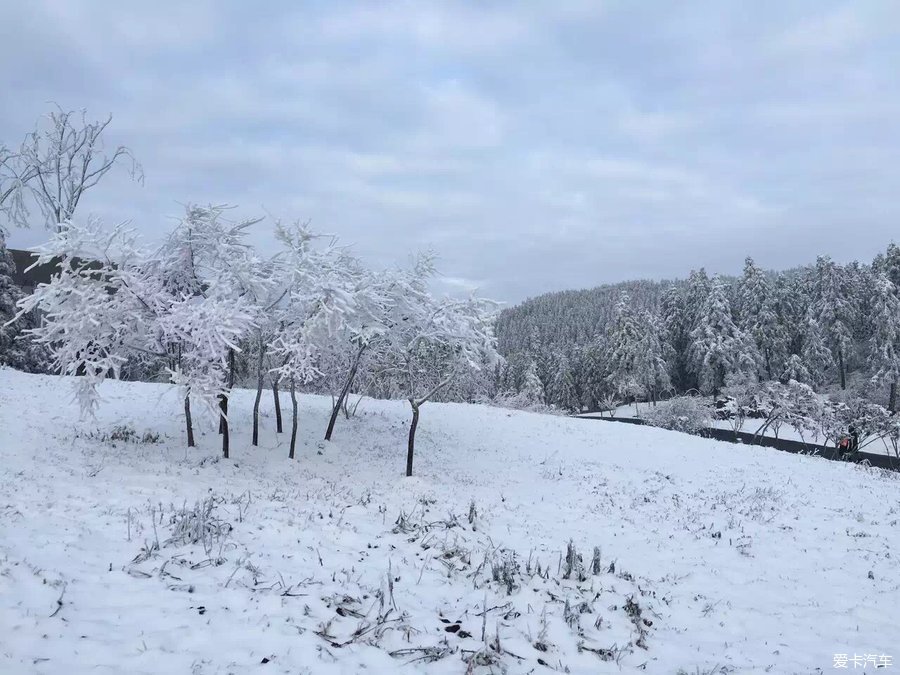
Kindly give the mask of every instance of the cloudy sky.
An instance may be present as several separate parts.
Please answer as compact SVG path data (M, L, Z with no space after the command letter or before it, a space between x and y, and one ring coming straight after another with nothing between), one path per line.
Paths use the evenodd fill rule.
M546 291L635 278L684 276L693 267L736 273L748 253L765 267L782 268L829 254L838 260L869 259L895 237L900 218L900 2L665 1L399 2L129 2L33 0L0 3L0 141L15 145L53 101L67 108L86 108L95 116L114 114L107 141L129 145L146 170L143 188L129 183L123 171L95 189L80 211L132 222L151 239L168 227L186 201L230 203L245 215L266 214L310 220L316 230L336 234L375 266L402 264L418 248L438 251L444 291L478 287L484 295L511 302ZM35 230L13 233L10 246L34 245L44 235ZM266 247L266 226L259 226L258 240Z

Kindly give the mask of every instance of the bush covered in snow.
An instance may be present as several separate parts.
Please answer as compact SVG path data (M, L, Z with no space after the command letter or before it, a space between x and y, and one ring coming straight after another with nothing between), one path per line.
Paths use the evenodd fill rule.
M644 416L645 421L650 425L671 430L697 435L704 429L711 425L713 414L712 404L708 398L696 396L680 396L658 403L655 407L650 407Z

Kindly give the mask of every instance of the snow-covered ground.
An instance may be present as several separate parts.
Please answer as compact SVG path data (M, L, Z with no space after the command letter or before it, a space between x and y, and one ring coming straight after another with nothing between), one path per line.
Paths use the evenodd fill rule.
M415 478L403 478L409 404L365 400L356 419L340 421L332 444L320 444L330 402L320 397L302 396L299 457L287 460L287 435L275 435L270 397L264 399L262 446L254 449L247 440L253 391L237 391L230 406L236 429L231 460L218 460L219 437L205 420L197 449L184 449L180 401L166 386L109 382L101 389L106 399L95 422L80 422L66 380L0 370L0 673L287 673L492 672L806 673L832 671L837 654L899 658L900 475L761 448L719 443L662 430L455 404L425 404L419 428ZM110 440L114 427L122 425L160 438ZM570 541L582 558L566 576L566 548ZM594 546L600 549L599 565L593 570Z

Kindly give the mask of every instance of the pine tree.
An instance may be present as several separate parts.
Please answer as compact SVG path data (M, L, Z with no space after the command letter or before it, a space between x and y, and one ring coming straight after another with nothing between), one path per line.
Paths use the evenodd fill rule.
M698 271L692 270L684 286L683 297L680 308L682 313L680 323L684 332L681 354L675 358L683 365L685 376L682 382L682 389L687 390L700 388L701 384L698 379L691 352L691 346L693 341L692 332L697 328L704 305L707 301L712 289L712 282L703 267Z
M538 375L537 366L534 361L530 361L524 374L522 387L520 392L527 402L534 405L544 404L545 400L545 392L543 384Z
M842 269L827 257L819 257L813 272L813 301L810 309L812 317L816 320L823 332L826 344L831 351L837 365L842 389L846 389L846 361L852 347L852 326L855 313L851 301L847 280Z
M711 286L710 291L699 312L695 327L691 334L691 363L701 391L715 395L725 384L727 376L736 374L755 373L759 359L758 352L751 338L736 326L733 320L723 281L717 278Z
M557 359L557 367L551 385L549 396L552 402L565 410L572 411L579 411L581 403L575 377L569 357L563 352Z
M873 270L883 275L896 287L900 287L900 248L894 243L890 243L884 254L879 254L874 260L872 266Z
M637 397L644 392L644 384L641 380L640 365L640 352L643 347L644 336L637 317L631 308L629 296L625 293L616 305L614 322L610 332L607 356L608 376L610 385L615 392L621 396L627 397L634 396L637 409Z
M640 316L640 323L643 333L641 348L639 355L639 379L643 381L647 392L654 405L660 393L669 391L672 387L669 371L668 359L671 358L672 348L664 341L665 328L659 316L645 310Z
M876 382L887 382L890 387L888 409L892 412L896 410L896 395L897 383L900 378L900 299L897 294L897 288L885 275L877 273L873 275L873 286L871 290L872 308L871 317L873 328L870 340L868 361L873 374L872 379Z
M684 305L685 323L689 327L689 331L695 328L702 315L704 306L716 284L709 277L703 267L698 271L691 271L686 284Z
M798 273L780 273L772 285L772 300L785 342L784 347L786 354L801 354L809 310L810 298L810 284L807 275Z
M768 279L763 271L756 266L752 258L748 257L745 262L744 274L736 289L737 314L740 328L753 337L761 356L765 378L771 380L783 358L786 340L783 322L779 320L774 296Z
M598 334L582 351L582 361L583 395L585 402L592 411L598 409L605 398L610 395L608 372L606 336Z
M669 360L671 380L677 390L684 391L691 387L691 375L689 366L688 351L690 343L690 331L692 327L687 322L688 317L685 309L686 295L684 291L684 286L671 285L662 298L662 315L661 320L664 328L666 341L671 351L671 356Z
M786 361L780 379L782 383L786 384L792 380L803 383L809 384L812 380L809 370L805 366L801 357L797 354L792 354Z
M825 382L829 371L835 364L832 354L827 345L818 322L813 319L808 319L806 326L801 354L801 359L809 375L809 383L815 386L819 386Z
M646 310L635 312L626 293L616 306L616 317L609 338L607 358L609 384L616 393L623 396L634 396L645 395L654 402L659 393L671 388L668 363L665 358L667 351L663 337L665 331L660 318Z

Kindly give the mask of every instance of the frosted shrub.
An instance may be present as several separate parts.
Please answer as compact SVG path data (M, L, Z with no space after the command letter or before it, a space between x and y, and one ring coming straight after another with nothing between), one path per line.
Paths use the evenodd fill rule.
M652 426L698 435L706 428L710 426L712 418L712 407L708 398L683 396L670 399L650 408L644 416L645 421Z
M231 524L220 520L215 512L218 506L223 500L214 496L210 496L205 499L196 503L193 508L183 507L173 513L169 520L172 530L170 538L165 542L166 546L175 545L202 544L207 555L211 555L216 545L222 546L232 529Z

